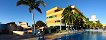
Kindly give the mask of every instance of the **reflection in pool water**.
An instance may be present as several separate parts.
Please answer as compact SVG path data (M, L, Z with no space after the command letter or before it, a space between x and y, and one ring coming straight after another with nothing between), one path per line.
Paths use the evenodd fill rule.
M58 38L54 39L56 40L60 40L59 39L64 40L106 40L106 33L102 32L84 32L82 33L78 33L72 34L65 36L62 37L58 39Z

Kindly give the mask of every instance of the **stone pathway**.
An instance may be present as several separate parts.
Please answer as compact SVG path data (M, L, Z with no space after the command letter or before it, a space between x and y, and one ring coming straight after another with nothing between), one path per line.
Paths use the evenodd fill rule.
M0 40L38 40L39 37L31 37L31 35L18 36L14 35L2 34L4 35L0 35ZM59 31L61 32L57 33L46 35L45 34L44 39L48 40L52 40L56 38L60 38L65 35L72 34L75 32L63 31Z
M63 32L53 34L51 35L45 36L46 40L52 40L56 38L60 38L65 35L72 34L74 32L65 31L61 31Z

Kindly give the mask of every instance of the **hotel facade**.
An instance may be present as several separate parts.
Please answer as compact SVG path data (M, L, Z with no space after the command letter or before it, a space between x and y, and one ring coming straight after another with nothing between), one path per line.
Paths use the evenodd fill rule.
M52 26L60 28L60 30L65 28L69 25L64 24L62 21L63 17L62 19L62 14L64 10L64 8L55 7L47 11L46 12L46 23L48 27L51 27ZM73 8L72 12L77 13L79 13L85 17L75 6L71 6L71 8Z

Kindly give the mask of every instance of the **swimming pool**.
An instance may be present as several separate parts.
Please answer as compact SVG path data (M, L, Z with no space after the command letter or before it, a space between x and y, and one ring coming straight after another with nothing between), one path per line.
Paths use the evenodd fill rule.
M95 31L97 32L85 31L87 32L78 33L67 35L60 38L56 38L55 40L106 40L106 32L99 32Z

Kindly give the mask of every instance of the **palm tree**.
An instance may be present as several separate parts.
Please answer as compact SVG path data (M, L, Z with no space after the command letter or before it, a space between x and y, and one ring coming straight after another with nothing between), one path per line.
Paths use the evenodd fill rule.
M64 22L68 24L68 25L73 24L74 19L75 19L73 15L72 8L69 6L65 8L62 14L62 15Z
M96 22L96 27L101 28L102 28L102 25L99 20L97 21Z
M94 24L93 21L89 21L90 23L90 27L91 29L94 28Z
M83 16L79 13L75 13L74 16L75 16L74 25L79 29L84 28L85 23L84 22L84 16Z
M34 12L33 11L34 9L41 13L42 13L41 8L40 10L39 6L41 3L44 7L46 5L44 1L40 0L18 0L17 5L17 6L21 5L25 5L29 7L29 11L32 15L32 24L35 24L34 17ZM35 31L35 25L34 27L34 33Z
M77 13L72 11L75 9L70 7L72 6L69 6L65 8L62 14L62 18L63 16L64 24L65 22L67 26L68 23L69 26L72 25L76 27L77 26L83 26L84 22L83 24L85 18L87 18L81 13Z
M71 24L72 26L75 19L75 16L72 14L75 14L71 11L74 10L70 7L72 6L69 6L65 8L62 14L63 19L62 19L66 25L66 26L69 25L70 26ZM69 27L68 28L69 30Z
M42 21L40 20L36 22L36 25L40 27L45 27L47 25Z
M86 18L86 23L85 21L86 27L87 28L89 29L90 27L90 23L89 18Z

